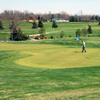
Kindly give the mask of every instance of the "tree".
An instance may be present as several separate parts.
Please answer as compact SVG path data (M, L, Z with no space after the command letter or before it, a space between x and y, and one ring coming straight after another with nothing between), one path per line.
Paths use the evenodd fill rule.
M37 23L35 21L31 24L33 24L32 28L35 29L33 28L38 28Z
M41 18L39 14L37 19L40 20Z
M21 30L20 27L17 31L17 26L14 21L13 23L12 21L12 25L10 27L11 36L10 34L10 40L16 41L20 41L28 39L29 37L24 34Z
M15 34L14 39L15 41L19 41L23 40L23 34L22 36L23 33L20 28L17 30L16 36Z
M85 37L87 35L88 31L85 27L83 30L82 28L82 35Z
M91 34L92 34L92 30L90 25L88 25L88 33Z
M54 23L53 21L52 28L58 28L58 26L55 21Z
M99 18L99 16L96 15L95 18L97 21Z
M21 41L22 40L27 40L29 37L25 35L21 29L19 27L18 31L18 35L20 38L21 39L17 38Z
M15 40L16 34L17 36L17 31L16 27L14 27L9 31L11 31L10 40Z
M99 18L98 22L99 20L99 26L100 24L100 16Z
M60 18L61 18L61 14L59 12L57 17Z
M53 39L53 36L52 36L49 38Z
M69 14L64 11L62 11L61 14L61 18L68 19L69 18Z
M10 24L9 28L11 32L17 25L17 23L16 25L14 21L12 21L11 26Z
M0 21L0 30L3 30L4 29L3 26L1 19Z
M39 20L38 25L38 27L43 28L44 26L41 20Z
M42 39L45 37L45 28L42 28L39 30L40 36Z
M95 16L91 16L91 20L95 20Z
M54 14L52 14L51 18L51 22L53 18L55 18Z
M63 30L60 34L60 38L63 38L64 37L64 33Z
M70 22L77 22L77 18L76 20L75 16L71 16L70 18Z
M18 41L27 40L29 37L24 34L23 33L19 27L18 31L16 28L14 28L10 36L10 40Z
M82 32L80 29L77 29L76 32L76 37L80 37Z

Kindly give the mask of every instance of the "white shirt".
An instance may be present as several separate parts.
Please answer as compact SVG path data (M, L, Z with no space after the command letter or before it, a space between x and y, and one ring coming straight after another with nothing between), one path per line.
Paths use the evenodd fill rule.
M83 40L83 45L85 48L85 42Z

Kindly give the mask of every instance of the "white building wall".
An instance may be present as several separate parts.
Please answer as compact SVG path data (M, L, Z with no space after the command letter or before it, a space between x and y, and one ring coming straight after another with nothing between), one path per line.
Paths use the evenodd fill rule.
M58 20L55 22L69 22L69 20Z

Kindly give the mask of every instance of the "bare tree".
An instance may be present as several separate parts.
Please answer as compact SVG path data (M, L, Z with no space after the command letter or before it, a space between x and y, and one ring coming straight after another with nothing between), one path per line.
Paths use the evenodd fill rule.
M63 10L60 14L62 18L68 19L69 18L69 14L64 11Z

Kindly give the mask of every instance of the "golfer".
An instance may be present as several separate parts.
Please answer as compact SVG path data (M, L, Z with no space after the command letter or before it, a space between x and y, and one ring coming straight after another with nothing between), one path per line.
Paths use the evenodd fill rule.
M84 52L85 51L86 53L85 47L85 43L86 42L82 41L82 47L83 45L82 52Z

